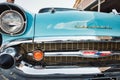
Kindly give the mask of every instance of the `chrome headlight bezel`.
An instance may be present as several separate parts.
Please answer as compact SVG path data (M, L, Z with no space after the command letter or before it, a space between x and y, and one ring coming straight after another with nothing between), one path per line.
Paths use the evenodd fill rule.
M24 32L25 27L25 23L24 18L22 15L22 13L21 15L18 11L14 10L7 10L3 12L2 12L0 16L0 30L2 33L12 35L10 36L18 35ZM19 21L20 25L18 27L17 24L16 24L14 28L16 27L17 28L12 31L9 31L10 27L9 25L7 26L3 26L2 18L8 14L11 14L16 15L19 19L20 23ZM13 24L15 20L12 19L11 22L13 21ZM11 16L14 17L16 16ZM8 31L7 29L8 26ZM17 23L17 21L15 22ZM9 21L8 20L8 22L9 22ZM11 28L12 28L12 27L11 26Z

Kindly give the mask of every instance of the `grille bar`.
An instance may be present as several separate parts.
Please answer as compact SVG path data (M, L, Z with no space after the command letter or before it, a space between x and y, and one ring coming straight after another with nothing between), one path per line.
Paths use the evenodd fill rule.
M55 57L51 56L53 57L49 56L45 57L44 60L45 61L47 65L75 65L76 64L81 66L84 65L82 66L89 65L89 66L92 65L98 66L102 65L107 66L107 64L119 64L120 62L120 55L116 55L112 56L98 58L87 58L83 57L71 56L57 56Z
M96 65L99 66L106 66L106 63L111 64L116 64L120 63L120 42L114 41L116 42L110 41L100 41L102 42L94 41L95 42L89 41L90 42L86 41L77 41L73 42L69 41L71 42L50 42L46 43L46 42L30 44L31 43L21 44L20 43L21 48L20 53L26 54L25 59L24 58L25 62L27 60L28 63L36 65L41 64L41 62L36 62L31 56L27 55L27 53L31 53L32 52L36 49L41 49L46 52L66 52L70 51L71 52L83 50L91 50L108 51L117 52L118 54L110 56L94 58L87 57L75 56L45 56L43 61L48 65L75 65L79 64L81 66L90 66L96 64L95 67ZM25 51L25 52L22 50L23 48ZM99 63L100 62L102 63Z

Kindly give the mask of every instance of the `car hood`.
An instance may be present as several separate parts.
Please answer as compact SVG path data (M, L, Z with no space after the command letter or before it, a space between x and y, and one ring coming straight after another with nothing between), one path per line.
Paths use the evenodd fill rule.
M54 13L49 12L36 14L35 27L35 37L43 37L50 36L48 37L55 36L53 37L62 36L120 36L120 31L119 33L120 26L119 28L120 22L120 16L118 15L111 14L107 13L94 12L82 11L57 11Z

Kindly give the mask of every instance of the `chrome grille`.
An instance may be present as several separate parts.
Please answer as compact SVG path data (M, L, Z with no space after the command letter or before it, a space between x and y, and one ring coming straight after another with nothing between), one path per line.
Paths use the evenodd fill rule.
M57 41L59 42L48 42L36 43L32 43L20 44L21 48L21 50L20 50L22 54L26 54L29 53L30 53L36 49L40 49L44 51L45 52L54 52L67 51L65 52L72 51L87 50L93 50L108 51L115 51L119 53L120 53L120 42L116 41L99 41L101 42L97 41L75 41L63 42ZM120 56L118 53L118 55L103 57L95 58L91 58L76 56L45 56L43 61L48 65L52 65L71 64L71 65L74 64L81 63L86 63L85 66L89 60L89 62L93 62L93 63L97 61L97 63L100 62L110 61L110 62L114 61L118 60L116 61L120 62ZM28 56L26 56L27 62L31 63L32 64L40 64L40 62L36 62L32 57ZM25 51L25 53L24 53L23 48ZM114 63L116 62L112 62ZM83 65L85 64L81 64Z
M103 63L101 62L111 64L117 64L115 63L120 64L120 55L113 55L115 56L110 56L97 58L93 58L81 57L77 56L79 57L75 56L54 56L56 57L51 56L53 57L49 56L48 58L48 56L44 58L44 62L48 65L77 65L75 64L82 66L86 66L84 65L88 66L89 64L87 63L93 63L93 65L94 65L100 62ZM101 65L107 66L108 65L100 64ZM97 66L99 66L98 64Z
M26 52L31 52L36 49L40 49L46 52L55 51L69 51L84 50L93 50L108 51L120 51L120 42L106 41L96 42L98 41L94 42L90 41L91 42L84 41L80 41L82 42L76 41L78 42L57 42L59 43L55 42L47 42L49 43L44 42L40 43L28 44L21 44L22 47L28 51Z

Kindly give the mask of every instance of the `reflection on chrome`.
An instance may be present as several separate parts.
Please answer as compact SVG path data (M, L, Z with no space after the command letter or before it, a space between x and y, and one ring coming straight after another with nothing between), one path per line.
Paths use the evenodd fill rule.
M33 39L34 38L24 38L20 39L12 40L8 42L5 42L1 47L1 53L3 50L4 49L8 47L20 44L25 43L34 43L32 44L37 43L43 43L41 42L48 43L55 43L62 42L60 43L64 42L62 43L67 42L74 42L78 41L76 42L87 41L107 41L120 42L120 37L118 36L115 37L111 36L73 36L65 37L67 36L61 37L57 36L59 37L37 37Z
M100 69L97 67L90 67L92 68L87 67L83 68L78 67L74 66L76 67L73 66L72 68L70 67L66 67L64 66L60 68L56 68L58 67L57 66L53 66L53 67L57 67L53 69L54 68L49 68L43 69L45 68L41 69L36 69L28 67L23 65L24 66L17 67L17 69L21 70L23 73L31 75L50 75L54 74L52 75L57 74L65 74L63 75L68 74L72 74L70 75L77 74L92 74L101 73Z
M84 41L82 40L86 41L90 40L95 41L106 40L110 40L114 39L114 37L108 36L65 36L63 37L41 37L35 38L35 40L34 41L39 43L40 42L50 42L48 41L52 42L63 41ZM120 40L120 37L119 38Z

